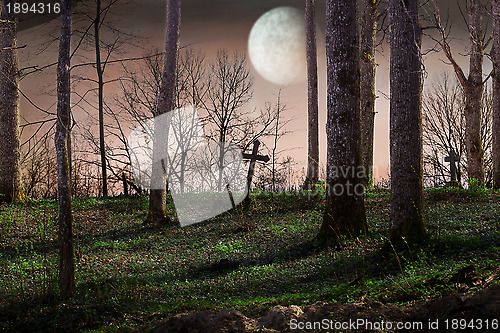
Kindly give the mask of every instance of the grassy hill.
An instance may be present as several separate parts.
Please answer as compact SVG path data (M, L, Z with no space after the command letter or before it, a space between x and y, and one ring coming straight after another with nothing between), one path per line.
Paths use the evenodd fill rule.
M389 191L375 188L366 194L369 235L345 243L342 249L321 249L312 240L320 227L325 198L291 193L277 195L253 194L254 205L250 211L232 211L202 223L182 228L144 226L148 201L146 197L84 198L74 200L74 220L77 296L67 302L57 298L57 203L53 201L34 201L26 205L0 206L0 330L15 331L106 331L138 329L179 313L205 310L236 309L250 316L262 315L275 305L310 305L320 301L346 304L364 300L404 306L458 292L473 292L483 288L489 276L488 284L500 279L495 273L500 266L500 193L491 191L476 193L458 189L426 189L426 221L431 239L420 248L411 248L399 253L383 247L389 220Z

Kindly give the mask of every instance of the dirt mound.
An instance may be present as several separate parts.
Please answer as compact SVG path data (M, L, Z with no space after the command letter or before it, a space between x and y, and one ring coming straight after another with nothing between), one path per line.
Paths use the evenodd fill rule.
M165 324L156 329L154 332L161 333L175 332L198 333L202 333L219 332L223 333L228 332L252 332L252 329L255 327L256 321L248 318L238 311L225 309L215 313L208 311L203 311L185 315L177 315L171 319Z
M500 321L500 284L493 284L492 286L474 294L454 294L436 299L417 306L412 317L414 319L424 319L428 318L441 319L464 319L468 320L475 319L497 319Z
M152 331L159 333L187 332L192 333L267 332L324 332L328 331L357 332L369 332L378 331L377 327L370 329L366 327L353 329L353 323L360 321L369 322L378 325L389 322L400 323L422 322L424 326L429 323L429 319L434 320L438 319L440 323L437 332L453 332L451 327L447 330L444 326L444 320L461 319L480 319L499 320L500 308L500 285L495 284L475 294L453 294L433 300L422 302L410 307L405 307L371 301L342 305L337 303L329 303L319 302L303 308L294 305L287 307L278 305L272 308L266 315L259 318L250 318L235 310L222 310L216 313L208 311L177 315L160 325ZM497 329L483 327L479 332L496 332ZM433 331L425 326L423 331ZM394 329L388 331L398 331Z

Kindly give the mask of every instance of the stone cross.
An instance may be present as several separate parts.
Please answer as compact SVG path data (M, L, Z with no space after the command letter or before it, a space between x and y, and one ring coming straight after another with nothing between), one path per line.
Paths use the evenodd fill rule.
M250 189L254 173L255 165L256 161L261 161L265 163L266 163L270 160L269 156L265 155L266 156L258 155L258 149L260 144L260 140L256 140L253 143L253 145L252 154L242 153L243 159L248 160L250 161L248 173L247 178L247 196L246 201L249 197Z
M457 156L453 150L452 149L449 153L449 156L445 157L445 162L449 162L450 164L451 180L452 182L456 182L457 180L456 175L457 173L456 162L460 162L460 158Z

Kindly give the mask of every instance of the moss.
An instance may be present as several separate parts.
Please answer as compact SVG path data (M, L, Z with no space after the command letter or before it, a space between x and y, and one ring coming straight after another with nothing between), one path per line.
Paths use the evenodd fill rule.
M344 198L336 197L326 206L322 225L316 239L322 242L332 240L338 243L345 239L351 239L367 233L367 226L365 210L363 201L359 200L352 200L356 197L352 197Z
M0 203L6 203L10 204L15 203L23 203L29 201L29 198L27 197L22 189L18 187L12 191L3 187L4 186L0 186Z
M479 178L480 177L471 177L469 181L469 190L473 192L479 192L483 190L484 188L484 180Z
M406 220L402 223L400 227L392 227L389 229L388 240L394 248L399 249L405 248L425 242L428 238L428 236L423 218L420 218L412 220Z

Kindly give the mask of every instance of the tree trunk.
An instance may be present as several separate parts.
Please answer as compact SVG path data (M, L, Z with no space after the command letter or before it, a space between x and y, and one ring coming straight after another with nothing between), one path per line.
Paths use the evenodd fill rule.
M176 83L176 75L177 59L180 24L180 0L167 0L166 34L165 49L164 65L162 77L162 83L159 91L157 116L172 111L174 104L174 94ZM166 187L163 189L151 189L149 204L149 211L147 221L156 224L163 224L171 222L166 213ZM163 169L162 171L158 164L153 163L152 179L162 177ZM153 154L158 153L153 147Z
M483 162L484 154L481 137L481 114L483 87L482 71L484 46L482 36L481 0L469 0L469 21L470 43L469 74L467 78L463 71L454 58L447 40L445 28L441 25L439 14L439 9L435 3L436 11L435 15L437 26L440 32L442 40L441 46L446 56L452 65L465 94L465 116L466 126L465 141L467 160L467 169L470 189L479 188L484 186L484 171Z
M72 0L62 0L61 5L61 34L59 48L59 56L57 74L58 83L57 88L57 94L58 98L57 107L57 116L55 142L57 158L58 186L59 214L58 220L59 226L60 259L59 266L59 285L62 298L72 297L75 293L74 257L72 225L71 194L69 167L68 144L67 138L69 133L70 125L70 62L71 28Z
M468 168L469 188L480 187L484 187L484 170L483 163L484 153L481 140L481 108L483 88L482 69L483 71L483 56L482 33L481 23L482 19L481 14L481 0L470 0L469 17L470 41L470 56L468 84L464 89L466 93L465 115L466 119L466 141Z
M102 186L102 194L104 197L108 197L107 179L106 156L105 148L104 131L104 114L103 91L104 87L103 76L103 70L101 62L100 45L100 24L101 2L100 0L96 0L96 16L94 22L95 45L96 51L96 64L98 79L98 106L99 128L99 146L101 162Z
M317 62L316 30L315 9L315 0L306 0L305 11L307 42L306 46L307 58L308 88L308 157L307 172L305 186L318 182L319 174L319 155L318 104L318 85Z
M69 126L67 136L67 152L68 160L69 170L68 174L70 187L72 190L70 195L72 196L73 194L73 189L74 189L76 185L73 181L74 177L73 178L72 157L72 117L71 110L70 108L69 122Z
M126 198L129 194L128 188L127 177L125 173L122 174L122 179L124 191L123 193Z
M373 155L374 125L375 111L374 109L376 96L375 93L375 73L376 69L375 54L375 49L378 1L370 0L359 0L360 13L359 14L361 31L360 38L360 59L361 83L360 87L361 95L361 152L365 176L365 184L368 188L373 186Z
M492 134L493 135L492 142L492 153L493 175L493 188L500 189L500 0L493 0L492 6L493 12L493 63L494 67L493 82L493 115Z
M416 243L426 239L426 231L423 213L423 177L421 105L422 84L421 35L420 23L418 19L419 1L415 0L402 1L398 0L390 0L389 11L389 20L391 28L390 38L390 143L391 191L391 225L389 233L389 240L395 246L400 247L406 243Z
M327 19L326 23L327 37L326 49L327 59L327 124L326 128L327 138L327 190L326 207L322 226L317 237L321 242L331 239L338 243L342 239L356 237L367 232L367 228L364 201L363 175L358 174L361 167L360 142L360 85L358 33L356 15L356 2L349 0L328 0L327 5Z
M0 74L2 77L0 80L0 194L0 202L5 202L10 203L23 200L24 196L21 187L20 178L20 147L19 116L19 80L17 50L17 18L15 14L8 13L7 8L7 4L13 5L15 1L9 0L2 0L1 5L0 30Z

